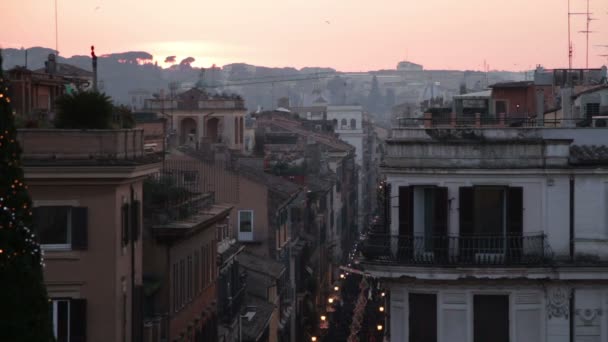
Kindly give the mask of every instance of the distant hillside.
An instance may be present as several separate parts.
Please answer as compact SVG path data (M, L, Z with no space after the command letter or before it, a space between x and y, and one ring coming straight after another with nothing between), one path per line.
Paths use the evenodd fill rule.
M178 84L178 90L195 86L207 87L211 92L239 93L243 97L247 108L254 111L259 107L267 109L276 107L277 101L282 98L289 98L291 106L307 106L321 95L332 104L362 104L369 111L385 114L397 103L411 103L415 105L420 102L427 88L436 87L449 98L459 92L460 86L464 84L466 89L474 91L500 81L515 81L524 79L523 73L493 71L486 74L478 71L438 70L426 70L408 74L398 70L380 70L363 73L341 73L332 68L316 67L307 67L299 69L290 67L274 68L241 63L235 63L204 69L191 66L195 59L191 56L180 61L174 56L166 56L165 61L175 64L167 68L160 67L153 62L153 55L143 51L130 51L99 56L98 63L99 87L118 103L129 104L129 90L145 90L152 94L157 93L163 88L167 94L171 83ZM54 50L42 47L27 48L27 68L34 70L43 67L48 57ZM26 54L24 49L3 49L4 69L26 65ZM58 62L70 64L88 70L92 69L90 55L76 55L68 58L59 55ZM378 88L374 96L370 98L370 91L374 74L378 76Z
M139 51L122 52L98 56L98 71L101 88L117 102L126 103L130 100L128 94L129 90L142 89L155 93L162 89L167 89L170 82L193 84L202 81L208 85L212 85L224 81L235 81L254 78L293 76L301 73L306 74L322 72L336 72L330 68L304 68L300 70L293 68L275 68L259 67L242 63L229 64L220 69L207 69L203 78L201 74L201 69L190 65L194 58L185 59L168 68L159 67L152 62L153 56L147 52ZM18 66L26 66L32 70L42 68L50 53L55 53L52 49L41 47L27 48L27 63L25 49L3 49L4 63L3 68L8 69ZM57 57L58 62L71 64L87 70L92 70L90 56L76 55L68 58L61 56Z

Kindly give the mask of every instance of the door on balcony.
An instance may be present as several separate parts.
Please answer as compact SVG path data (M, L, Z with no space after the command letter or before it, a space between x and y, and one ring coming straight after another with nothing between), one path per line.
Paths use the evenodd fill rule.
M515 256L522 250L521 242L523 231L523 189L519 187L487 186L478 186L474 187L460 187L459 205L460 225L460 239L459 243L461 256L477 261L504 262L506 256Z
M509 295L475 295L473 312L474 316L474 342L509 342L510 338L509 333Z
M401 187L399 193L399 244L401 255L422 262L435 262L442 256L447 255L447 238L448 204L447 188L432 186L411 186L409 187Z

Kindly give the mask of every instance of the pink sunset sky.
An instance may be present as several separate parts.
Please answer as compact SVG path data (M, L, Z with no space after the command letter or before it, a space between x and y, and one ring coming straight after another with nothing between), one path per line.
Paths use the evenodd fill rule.
M160 64L166 56L176 55L178 61L190 55L196 59L195 66L221 65L237 62L276 67L326 66L345 71L360 71L395 67L398 61L405 59L423 64L428 69L483 69L484 59L493 70L524 70L541 64L547 67L567 67L567 0L365 0L173 0L58 0L59 47L60 55L88 54L90 45L94 44L98 54L142 50L151 53ZM54 0L0 0L0 16L2 24L0 47L55 47ZM590 24L594 34L590 35L589 67L598 67L608 60L599 54L608 54L608 48L595 46L608 43L608 0L590 0L590 10L596 20ZM574 67L585 67L585 36L577 31L585 30L585 17L573 17ZM584 12L587 0L571 0L573 11Z

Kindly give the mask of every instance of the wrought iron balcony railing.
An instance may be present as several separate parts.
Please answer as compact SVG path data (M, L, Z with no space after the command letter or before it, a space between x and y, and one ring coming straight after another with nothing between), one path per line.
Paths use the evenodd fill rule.
M550 263L553 256L546 237L543 233L524 235L485 236L480 235L468 236L435 236L431 237L417 236L399 236L370 233L363 242L360 250L365 261L381 262L408 265L418 265L457 266L461 265L490 266L542 265Z

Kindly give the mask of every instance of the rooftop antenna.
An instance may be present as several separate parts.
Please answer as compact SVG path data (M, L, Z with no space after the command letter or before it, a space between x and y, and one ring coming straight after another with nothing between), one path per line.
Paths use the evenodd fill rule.
M588 11L586 12L571 12L570 2L572 1L568 0L568 51L569 65L569 69L572 69L572 65L573 49L571 35L571 16L576 15L589 15ZM588 28L589 20L587 23L587 28ZM586 30L589 31L588 29Z
M58 44L58 17L57 4L57 0L54 1L55 19L55 51L57 56L59 55Z
M594 32L590 30L590 23L592 20L596 20L596 19L590 17L590 15L593 14L589 12L589 1L591 0L586 0L587 7L586 8L586 12L582 13L582 14L586 15L586 29L582 31L579 31L579 33L585 33L586 35L586 69L590 68L589 67L589 34Z

